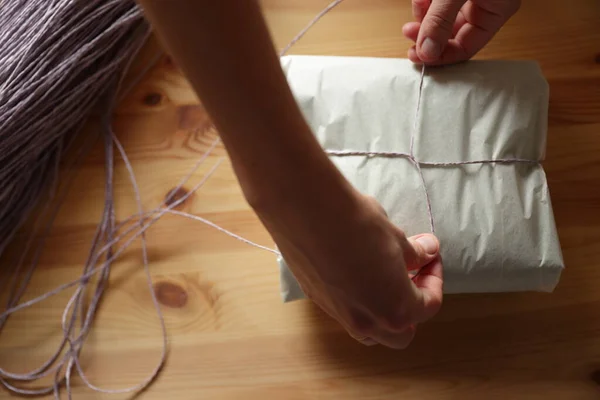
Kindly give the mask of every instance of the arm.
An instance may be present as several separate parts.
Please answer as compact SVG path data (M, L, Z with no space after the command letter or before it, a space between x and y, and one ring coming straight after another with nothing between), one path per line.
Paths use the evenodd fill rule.
M343 325L355 338L404 348L412 338L415 324L434 315L441 303L441 264L437 258L438 242L431 234L408 240L385 216L378 205L356 192L331 163L305 122L288 86L259 7L256 0L139 0L158 35L190 81L216 125L229 154L245 196L273 237L308 296ZM407 268L418 268L430 263L414 286L407 275Z
M321 221L323 230L331 223L326 218L341 207L344 213L355 213L357 205L350 187L326 156L303 118L287 83L259 8L255 1L217 0L141 0L148 18L171 54L183 70L211 116L227 149L246 198L253 207L261 210L277 206L279 212L285 212L287 217L300 220L292 225L297 229L301 228L307 213L314 213L313 218ZM296 211L302 203L302 216Z

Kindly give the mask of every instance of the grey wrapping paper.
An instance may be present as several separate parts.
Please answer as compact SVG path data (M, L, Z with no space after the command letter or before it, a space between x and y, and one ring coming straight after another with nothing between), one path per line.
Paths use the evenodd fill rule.
M410 152L411 135L415 132L414 158L424 162L453 162L511 158L542 160L545 154L549 89L537 63L526 61L477 61L441 68L428 68L424 77L420 110L416 113L421 70L406 59L308 56L285 56L281 60L286 76L304 115L324 149L384 152ZM440 240L446 293L538 291L549 292L557 286L564 265L555 225L546 177L541 164L530 163L422 166L423 175L430 197L436 234ZM393 222L410 235L431 231L422 180L409 159L373 156L330 157L348 180L361 192L376 197ZM280 257L281 293L284 301L300 300L304 295L284 259Z

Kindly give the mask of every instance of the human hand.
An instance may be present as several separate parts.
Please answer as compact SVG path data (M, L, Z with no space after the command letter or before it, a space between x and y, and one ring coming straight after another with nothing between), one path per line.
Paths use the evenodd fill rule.
M406 37L416 43L408 52L409 59L416 63L424 63L429 65L450 64L468 60L484 47L507 21L516 13L520 6L521 0L412 0L413 14L416 21L410 22L403 26L403 32Z
M381 344L391 348L402 349L409 345L415 334L416 325L429 319L437 313L442 303L442 265L439 256L439 244L435 236L428 234L407 238L401 230L389 221L380 205L371 198L356 193L358 209L351 220L339 221L334 233L315 225L319 223L313 220L310 238L302 235L302 228L296 229L283 221L287 218L277 212L267 215L259 213L306 295L328 314L339 322L353 338L366 345ZM408 275L408 271L421 270L412 282ZM312 219L311 213L298 210L304 220ZM340 215L346 214L340 209Z

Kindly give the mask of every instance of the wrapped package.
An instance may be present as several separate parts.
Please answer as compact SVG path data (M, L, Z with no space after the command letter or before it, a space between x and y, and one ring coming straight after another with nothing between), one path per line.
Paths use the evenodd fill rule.
M433 226L441 244L441 254L444 266L444 292L451 293L537 291L551 292L557 284L564 266L544 170L540 162L545 154L549 89L538 65L528 61L476 61L440 68L427 68L424 73L408 60L353 57L287 56L281 59L285 74L303 113L322 146L345 177L361 192L375 197L387 212L390 219L409 235L430 232ZM285 302L305 297L284 259L280 257L281 291Z

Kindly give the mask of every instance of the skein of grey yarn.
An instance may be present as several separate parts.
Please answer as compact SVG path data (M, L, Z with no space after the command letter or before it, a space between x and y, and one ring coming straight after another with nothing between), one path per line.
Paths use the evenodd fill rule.
M56 177L57 166L62 156L70 147L99 100L108 96L115 86L111 85L146 38L149 30L140 10L133 0L0 0L0 256L17 231L26 220L43 192Z
M134 0L0 0L0 258L17 232L28 219L40 202L48 202L59 196L56 182L62 157L74 149L79 160L85 149L102 136L82 129L92 114L97 114L103 122L108 120L113 108L116 92L128 66L149 35L150 30ZM69 379L72 361L82 346L87 330L82 330L78 343L71 343L75 319L71 317L63 340L54 355L40 367L28 373L15 375L0 372L0 383L12 392L33 395L54 393L57 398L60 385L66 380L67 397L71 398ZM10 265L14 270L11 277L7 270L3 272L0 290L8 290L7 309L17 304L24 293L35 268L37 253L34 253L31 265L21 271L24 259ZM112 213L112 161L111 142L106 143L107 185L103 218L99 226L101 232L106 231L106 215ZM19 383L32 382L51 373L56 375L51 387L34 389ZM69 359L64 358L54 366L67 343ZM97 293L101 293L106 277L104 273L98 283ZM93 315L95 309L80 308L83 317L87 314ZM7 316L0 319L0 334L6 322ZM111 131L103 127L105 139Z

